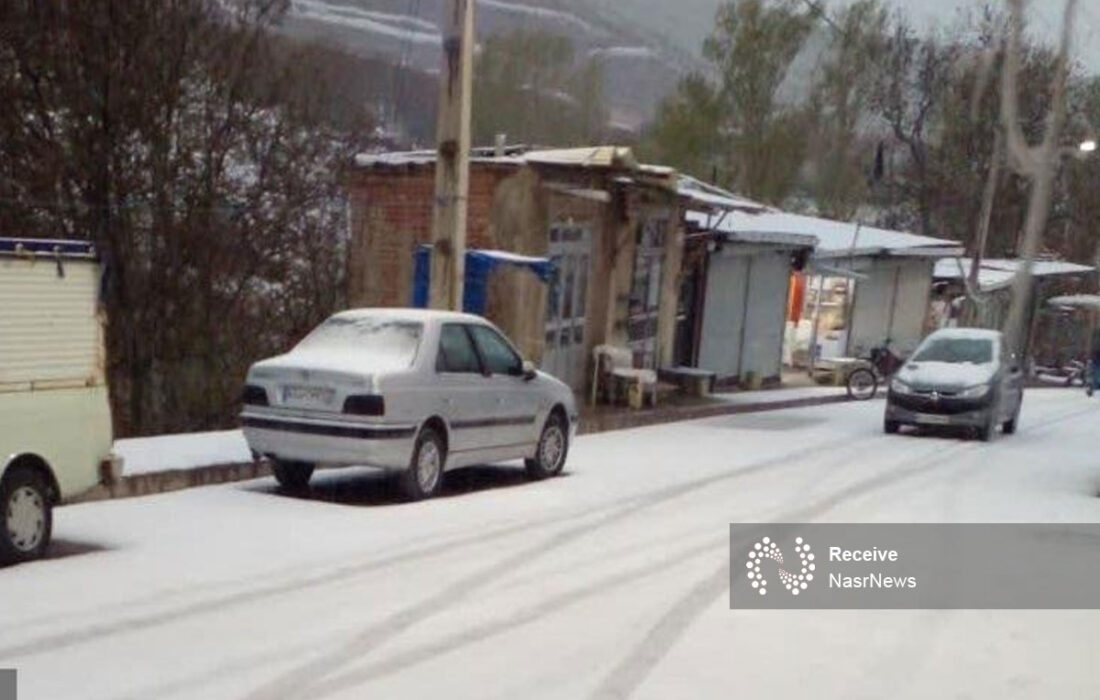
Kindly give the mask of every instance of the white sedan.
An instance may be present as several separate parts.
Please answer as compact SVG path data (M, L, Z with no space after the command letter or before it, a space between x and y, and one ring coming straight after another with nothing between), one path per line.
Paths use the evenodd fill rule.
M329 318L287 354L255 363L248 373L241 416L244 434L253 452L273 460L275 477L284 488L304 488L317 465L337 466L364 465L395 471L405 497L415 501L438 494L444 471L494 461L524 458L529 476L541 480L561 473L578 419L573 393L566 385L525 362L509 340L484 318L451 312L384 309L346 311Z

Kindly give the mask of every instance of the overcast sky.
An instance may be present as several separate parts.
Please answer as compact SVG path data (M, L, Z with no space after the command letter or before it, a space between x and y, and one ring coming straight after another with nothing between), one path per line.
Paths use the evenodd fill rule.
M1100 0L1078 0L1074 54L1090 72L1100 73ZM894 6L902 7L912 16L930 24L951 25L959 12L975 11L985 4L985 0L889 0ZM1029 22L1036 36L1052 44L1056 42L1061 32L1062 16L1065 5L1064 0L1030 0ZM1004 3L993 2L994 7L1004 7Z

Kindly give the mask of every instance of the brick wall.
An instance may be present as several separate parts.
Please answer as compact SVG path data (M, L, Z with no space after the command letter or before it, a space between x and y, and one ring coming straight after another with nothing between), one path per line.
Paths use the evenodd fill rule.
M351 307L402 307L411 304L415 252L418 246L431 242L434 187L434 168L430 166L414 166L409 168L355 173L348 185L351 208L351 238L348 261L348 297ZM468 221L467 246L473 248L493 248L491 221L494 193L499 182L510 173L505 170L474 167L471 172Z

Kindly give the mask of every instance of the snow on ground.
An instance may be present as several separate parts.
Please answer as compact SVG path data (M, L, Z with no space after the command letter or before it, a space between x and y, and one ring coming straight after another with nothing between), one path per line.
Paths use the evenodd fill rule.
M847 391L845 387L821 386L809 386L784 389L778 389L750 391L740 391L715 394L714 397L730 403L743 404L765 404L807 399L836 397L845 395Z
M241 430L211 432L182 434L118 440L114 446L114 452L124 457L124 475L129 476L169 471L193 469L210 466L250 462L252 457ZM733 403L768 403L845 394L845 389L829 387L804 387L718 394L717 398Z
M376 473L362 469L320 473L309 498L283 495L267 480L58 509L54 559L0 571L0 667L19 668L21 698L653 698L1006 698L1097 697L1098 611L730 611L728 607L728 522L851 522L1098 522L1095 431L1100 405L1079 392L1045 389L1028 392L1019 434L987 444L933 436L881 434L882 402L852 403L724 417L581 437L572 448L566 477L530 484L514 464L449 474L444 497L424 504L398 504Z
M240 429L229 431L182 434L117 440L114 445L114 453L123 457L123 474L128 476L167 471L192 469L207 466L249 462L253 459Z

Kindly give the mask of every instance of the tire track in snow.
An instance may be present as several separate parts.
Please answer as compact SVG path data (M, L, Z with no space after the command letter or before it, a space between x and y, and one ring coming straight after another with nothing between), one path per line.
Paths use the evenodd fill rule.
M236 606L252 604L269 598L296 593L395 566L454 552L456 548L476 546L523 534L528 530L580 520L585 521L564 532L574 538L629 516L638 511L722 481L750 475L822 449L852 447L850 437L845 437L821 443L713 475L633 496L624 501L617 501L576 512L505 525L488 532L479 533L427 546L417 550L301 578L276 583L145 615L133 615L120 620L112 619L73 630L67 630L0 648L0 661L46 653L103 639L108 636L135 632L194 616L220 612ZM539 546L523 551L533 559L543 551ZM559 548L566 540L554 535L549 542ZM592 526L586 520L607 513ZM493 567L491 576L495 576L497 567Z
M606 675L592 695L593 700L623 699L631 697L653 670L703 612L729 590L730 578L729 561L698 582L683 596L675 601L639 644ZM945 459L957 453L965 454L1001 446L1008 447L1011 443L998 441L991 445L983 443L962 443L944 448L915 460L904 460L891 470L902 466L902 472L890 471L841 490L805 509L797 509L775 517L772 522L805 522L822 515L848 500L892 485L934 469L951 466ZM1098 412L1094 406L1087 409L1068 411L1036 422L1020 430L1020 434L1032 434ZM735 559L747 555L747 549L730 556ZM983 462L972 467L989 467Z
M712 538L704 545L691 547L676 554L664 557L658 564L647 564L624 573L611 574L594 584L587 584L550 598L538 604L521 609L502 620L495 620L448 637L443 640L407 651L358 671L354 671L310 686L307 693L310 698L318 698L348 689L383 675L391 674L431 659L441 654L503 634L543 618L565 607L623 584L635 582L640 578L660 573L693 557L728 545L728 534ZM847 462L849 455L845 452L831 455L831 459L819 466L828 468ZM876 440L885 442L891 438L880 435ZM860 442L859 451L866 449L866 445Z
M415 625L438 614L503 575L605 528L653 507L718 483L744 477L791 461L829 447L860 449L848 436L746 465L736 469L674 485L633 498L592 523L583 523L550 536L531 546L480 569L417 604L407 607L368 627L360 634L333 651L320 656L274 679L247 696L250 700L268 700L291 697L314 697L313 686L326 675L370 652Z
M384 675L395 673L448 652L498 636L539 620L565 607L608 591L612 587L634 581L643 576L654 575L691 558L710 551L719 550L725 563L728 534L724 533L721 537L710 539L705 545L691 547L656 564L650 564L630 570L627 574L611 574L595 584L587 584L511 614L507 618L479 625L436 642L406 651L360 670L346 673L312 685L302 691L303 696L318 698L345 691ZM975 446L964 443L931 443L932 447L907 461L937 462L945 452L962 451ZM846 463L853 453L867 450L867 439L854 444L851 439L845 439L842 450L827 456L827 461L818 466L826 468ZM870 440L884 444L897 439L891 436L877 435ZM728 590L728 564L724 563L720 579ZM704 586L699 595L710 595L710 586ZM713 484L722 479L709 479Z

